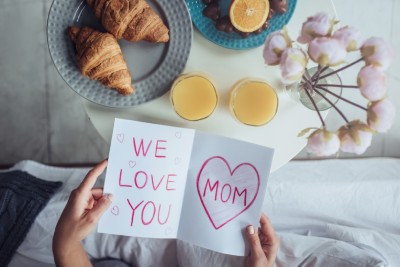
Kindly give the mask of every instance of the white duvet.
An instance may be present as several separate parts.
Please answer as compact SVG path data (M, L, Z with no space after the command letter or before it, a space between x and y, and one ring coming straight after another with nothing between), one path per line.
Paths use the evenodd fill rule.
M304 161L292 161L271 175L263 209L269 216L280 238L281 243L276 266L289 266L400 266L400 159L380 158L367 159ZM84 242L85 247L91 257L98 258L108 257L119 258L135 266L243 266L243 258L216 253L181 241L122 237L112 235L98 234L94 231ZM88 169L67 169L50 167L30 161L25 161L17 164L13 169L22 169L39 178L55 181L60 180L64 182L62 190L53 197L32 226L25 241L21 245L9 266L14 267L54 266L51 248L52 235L58 218L69 196L69 192L78 185Z

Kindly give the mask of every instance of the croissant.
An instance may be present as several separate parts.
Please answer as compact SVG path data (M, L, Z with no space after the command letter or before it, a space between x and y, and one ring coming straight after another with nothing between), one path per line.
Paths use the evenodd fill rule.
M77 61L81 74L95 80L99 80L103 84L115 90L119 93L125 95L133 94L134 90L132 83L131 76L119 45L116 39L111 34L99 32L87 27L80 28L72 26L68 28L68 34L70 38L75 45L77 52Z
M106 30L118 39L124 38L123 39L133 42L143 40L151 42L168 42L169 38L169 30L154 10L149 6L145 0L86 0L89 6L91 6L94 10L95 16L99 19Z

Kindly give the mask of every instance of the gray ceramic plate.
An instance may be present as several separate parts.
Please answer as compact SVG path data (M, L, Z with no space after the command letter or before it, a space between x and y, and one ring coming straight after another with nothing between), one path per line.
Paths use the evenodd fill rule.
M105 31L88 5L82 0L54 0L49 13L47 30L49 51L56 67L61 76L72 89L83 97L93 102L110 107L129 107L141 104L159 97L168 91L172 83L185 67L190 51L192 39L192 23L184 0L146 0L153 7L167 25L170 31L170 42L163 44L156 44L143 41L135 43L119 40L120 45L132 77L136 92L129 96L122 96L115 91L107 88L98 81L94 81L82 76L77 66L75 58L75 50L66 33L66 29L71 25L81 26L89 26L101 31Z

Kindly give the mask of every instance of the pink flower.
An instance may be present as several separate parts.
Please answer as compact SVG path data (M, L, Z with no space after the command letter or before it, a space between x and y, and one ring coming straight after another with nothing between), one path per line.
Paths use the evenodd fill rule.
M341 127L338 134L339 138L341 142L340 148L343 152L354 153L359 155L365 152L368 147L370 146L373 134L371 129L364 123L358 120L355 120L346 125Z
M338 41L342 43L348 52L358 50L363 44L365 40L362 36L360 31L357 30L352 27L346 26L335 31L333 35L333 38L337 39Z
M368 66L363 67L358 74L357 81L358 86L362 95L367 99L371 101L376 101L382 99L386 95L387 89L387 80L385 74L379 69L371 65L366 65Z
M292 42L287 33L286 28L285 28L281 31L276 31L270 34L266 40L265 43L263 52L263 56L266 64L271 65L278 65L280 62L283 51L292 46Z
M307 64L308 60L307 56L303 50L298 48L288 48L282 53L280 66L281 68L282 82L285 84L291 84L295 82L300 80L305 71L305 68Z
M361 53L363 58L367 64L376 66L382 69L382 70L386 70L389 66L394 56L394 51L391 45L389 44L381 38L376 37L372 37L365 41L365 42L361 48Z
M336 39L324 37L320 37L312 40L309 45L308 52L309 55L312 60L318 63L322 66L334 66L345 62L346 55L347 55L345 47Z
M370 128L376 131L381 133L386 132L390 129L393 123L396 111L394 105L386 98L375 102L371 102L368 107L367 118L368 124Z
M299 42L305 44L311 42L315 37L330 36L332 32L335 21L332 19L330 17L327 13L321 12L311 17L308 17L307 21L304 22L302 26L301 33L297 40Z
M318 129L309 135L307 145L307 151L314 154L318 156L328 156L336 153L339 149L340 145L340 141L337 135L337 134L328 131L324 129Z

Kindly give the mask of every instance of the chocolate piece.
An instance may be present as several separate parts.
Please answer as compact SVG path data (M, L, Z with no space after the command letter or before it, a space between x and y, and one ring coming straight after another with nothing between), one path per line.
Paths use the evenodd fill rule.
M267 19L262 26L262 28L263 30L269 28L270 24L269 26L269 22Z
M271 7L267 18L267 20L273 19L272 18L275 14L275 12Z
M259 34L269 27L269 23L267 19L262 26L257 30L252 33Z
M288 9L288 5L287 0L270 0L271 7L276 13L281 14L286 13Z
M216 23L216 27L219 31L223 31L227 33L229 33L233 32L234 28L230 20L229 16L226 16L219 18Z
M264 30L264 29L262 27L257 30L252 33L259 34Z
M243 32L235 28L234 29L235 33L236 32L244 38L248 38L246 37L250 36L251 33L247 32Z
M246 38L249 37L251 33L247 32L241 32L239 33L242 37Z
M217 20L220 16L220 8L218 3L216 2L214 3L212 3L205 7L203 11L203 15L210 18L214 20Z
M219 0L202 0L203 3L207 5L208 5L214 2L217 2Z

